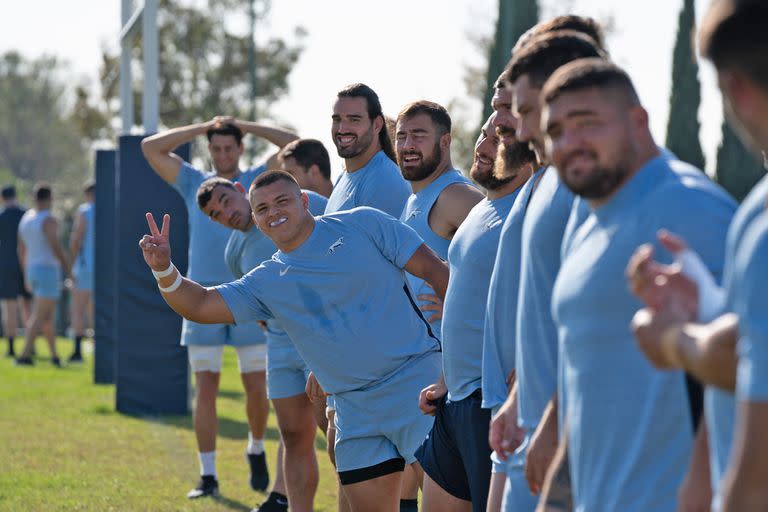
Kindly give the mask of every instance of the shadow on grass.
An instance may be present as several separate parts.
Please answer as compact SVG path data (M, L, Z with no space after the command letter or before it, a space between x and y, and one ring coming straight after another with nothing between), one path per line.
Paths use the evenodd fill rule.
M226 417L220 417L218 421L218 435L227 439L242 440L247 440L249 427L246 421L233 420ZM185 416L160 416L144 417L145 420L159 423L189 430L194 430L192 415ZM277 441L280 437L278 429L268 425L265 434L265 439Z
M219 397L231 399L236 400L243 400L245 395L243 391L229 390L219 390L218 395Z
M219 497L215 498L216 502L232 510L241 511L249 511L254 508L239 501L229 498L220 495Z

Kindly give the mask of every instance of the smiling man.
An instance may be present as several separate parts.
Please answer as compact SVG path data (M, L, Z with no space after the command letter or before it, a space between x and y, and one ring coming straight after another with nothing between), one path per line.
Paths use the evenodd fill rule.
M443 260L447 260L449 244L457 230L473 207L484 197L462 173L453 167L450 154L451 136L451 118L444 107L429 101L417 101L403 108L396 119L396 147L397 161L404 179L410 183L412 192L399 219L414 229L431 249ZM409 284L436 337L441 338L441 325L442 307L434 296L434 292L421 280L409 275Z
M140 242L146 263L160 276L158 284L167 303L182 316L201 323L229 323L277 319L325 390L335 395L337 416L336 461L340 479L353 510L398 511L402 471L406 464L415 464L414 452L431 426L431 419L422 415L413 397L440 374L439 345L407 296L404 270L427 280L441 297L446 292L448 269L409 227L375 209L365 208L314 218L308 210L308 199L288 172L270 171L255 179L249 197L256 226L275 243L279 252L238 281L209 289L180 276L170 262L169 216L165 217L160 231L148 213L151 235L145 235Z
M141 146L145 157L156 173L182 196L187 207L190 235L188 276L197 281L212 286L231 280L231 276L224 263L224 249L230 233L227 229L211 221L197 207L196 200L198 186L209 177L217 176L249 186L255 177L276 161L275 155L264 165L241 172L239 160L244 150L242 139L244 133L266 139L281 148L297 137L290 132L228 117L217 117L210 121L172 129L143 139ZM195 375L195 399L194 422L200 458L201 478L196 488L188 493L189 499L218 494L218 481L216 477L216 445L217 427L216 406L221 364L212 364L208 351L232 342L228 327L223 325L201 325L185 320L183 324L181 344L187 347L191 367ZM212 172L204 172L193 167L171 152L177 147L201 135L206 135L213 168ZM251 471L251 486L256 490L267 489L269 480L261 436L250 432L248 446L246 451ZM269 411L267 407L255 413L266 417ZM259 387L265 404L265 386ZM262 371L265 362L258 363ZM253 420L260 424L266 420ZM237 219L241 223L247 219Z
M647 112L641 105L629 75L613 64L601 59L581 59L562 66L548 80L542 90L542 125L546 130L546 149L564 185L589 204L590 214L574 235L571 248L562 263L552 294L552 308L560 343L569 458L575 510L677 510L677 490L686 472L697 427L684 372L658 372L636 351L628 325L640 305L622 279L627 260L638 245L651 242L664 255L655 237L662 227L683 234L699 252L708 269L718 276L722 273L726 231L736 205L727 194L673 169L689 165L662 155L651 136Z
M252 355L264 357L259 350L266 342L267 362L267 397L272 400L277 416L283 448L278 450L277 475L273 489L266 502L258 508L258 512L275 512L290 509L297 512L311 512L318 479L318 470L314 446L316 424L313 417L313 407L304 391L309 370L278 321L268 320L264 332L256 322L228 327L233 340L247 343L236 347L241 369L248 367L247 358ZM201 210L212 219L232 230L223 256L234 278L240 278L270 258L278 250L273 242L254 225L250 204L242 184L215 177L207 180L198 188L197 201ZM321 215L328 200L317 193L306 191L309 201L309 211L314 215ZM246 411L263 409L262 394L246 392ZM247 414L253 431L263 432L266 426L266 414ZM257 381L263 389L265 376L263 371L241 374L247 392L251 381ZM215 357L220 358L222 353L219 349Z

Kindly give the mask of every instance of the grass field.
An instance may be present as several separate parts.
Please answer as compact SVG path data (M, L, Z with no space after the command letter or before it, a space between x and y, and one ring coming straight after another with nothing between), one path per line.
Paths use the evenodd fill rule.
M38 359L35 367L14 367L11 359L0 358L0 511L187 511L247 511L263 501L266 495L252 491L247 483L248 469L244 454L247 438L243 393L234 352L226 349L218 403L219 427L217 466L222 495L220 499L186 500L185 493L196 484L199 473L191 416L164 416L140 418L123 415L114 411L115 386L93 384L92 359L89 355L85 364L56 369L51 365L44 341L38 340ZM324 438L318 436L317 445L321 476L315 504L317 511L330 511L335 509L335 478L326 454ZM275 416L271 413L266 437L270 472L273 477L278 433ZM70 342L61 342L58 349L63 357L71 351ZM5 354L6 344L3 338L0 349Z

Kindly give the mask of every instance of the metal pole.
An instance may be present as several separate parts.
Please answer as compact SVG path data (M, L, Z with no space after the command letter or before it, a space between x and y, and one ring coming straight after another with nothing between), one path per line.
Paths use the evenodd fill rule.
M119 87L122 130L122 134L129 134L133 125L133 108L131 66L131 41L129 36L121 38L120 80ZM132 0L121 0L121 27L125 27L132 14Z
M144 84L142 102L142 113L144 133L155 133L158 127L159 115L159 48L157 22L158 0L145 0L143 14L143 34L144 68Z
M250 30L250 43L249 60L250 82L251 93L250 110L250 121L256 121L257 78L256 69L256 43L255 38L256 16L255 0L251 0L249 4ZM248 152L251 163L255 157L256 150L255 145L251 144Z

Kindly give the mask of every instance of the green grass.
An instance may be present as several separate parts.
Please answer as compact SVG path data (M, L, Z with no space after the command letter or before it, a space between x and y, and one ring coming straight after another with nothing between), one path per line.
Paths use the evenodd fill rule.
M199 477L197 453L191 416L161 416L140 419L115 412L115 386L93 384L92 358L87 356L85 364L56 369L51 364L44 342L37 340L38 358L35 367L14 367L11 359L0 358L0 511L59 511L248 511L266 498L265 494L253 492L247 484L248 470L244 455L247 438L243 393L234 351L226 349L218 403L219 427L217 466L222 496L217 500L186 500L185 495ZM336 491L333 470L324 452L325 441L320 435L317 441L320 481L314 508L319 511L335 510ZM278 431L274 413L270 414L266 446L273 478ZM58 346L62 356L68 355L71 344L62 341ZM5 353L6 345L2 338L0 355Z

